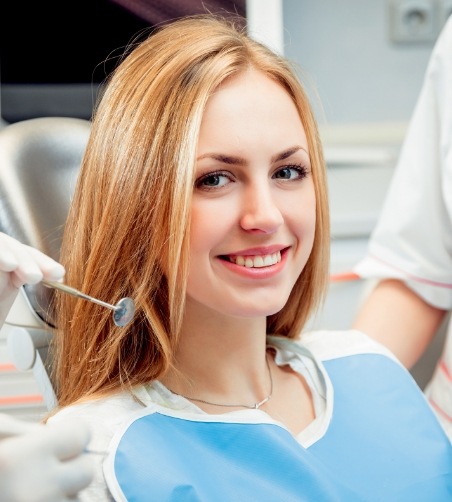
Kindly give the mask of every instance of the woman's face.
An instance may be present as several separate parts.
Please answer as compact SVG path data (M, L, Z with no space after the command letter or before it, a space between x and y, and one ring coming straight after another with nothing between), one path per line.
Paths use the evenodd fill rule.
M196 176L192 202L190 266L187 295L187 308L194 307L238 317L259 317L271 315L282 309L311 252L315 231L316 205L306 135L295 106L286 91L279 85L258 71L250 70L234 76L221 85L208 102L201 126L197 155Z

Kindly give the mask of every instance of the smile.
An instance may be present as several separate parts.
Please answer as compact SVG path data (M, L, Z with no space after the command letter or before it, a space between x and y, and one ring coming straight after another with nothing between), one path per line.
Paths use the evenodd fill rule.
M240 255L227 257L230 262L234 263L239 266L242 266L248 268L261 268L271 266L276 264L281 261L281 252L279 251L274 253L265 255L245 256Z

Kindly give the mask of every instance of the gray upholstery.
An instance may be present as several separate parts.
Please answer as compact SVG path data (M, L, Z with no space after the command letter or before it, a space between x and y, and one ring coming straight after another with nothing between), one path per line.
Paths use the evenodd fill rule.
M0 231L38 249L58 260L62 233L80 165L87 141L91 122L83 119L63 117L45 117L26 120L0 128ZM26 321L21 327L21 319L13 319L14 328L8 336L8 344L11 348L13 361L21 369L26 369L31 364L38 379L46 379L48 370L47 351L48 342L54 322L51 307L53 290L38 285L24 287L21 293L32 314L36 319L36 325L32 327ZM36 356L17 353L30 342L37 351ZM50 396L47 404L49 408L54 404ZM43 382L46 388L50 382Z

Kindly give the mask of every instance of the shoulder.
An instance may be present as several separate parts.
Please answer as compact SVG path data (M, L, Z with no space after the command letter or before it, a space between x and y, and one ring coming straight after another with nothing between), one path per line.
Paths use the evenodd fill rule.
M442 50L445 53L451 55L452 47L452 16L450 16L447 21L439 35L436 45L435 50L438 51Z
M57 411L54 415L49 418L49 423L60 421L67 419L76 419L84 422L89 426L91 433L91 442L89 448L98 451L103 451L106 447L117 429L131 415L144 406L138 402L130 392L121 392L114 395L102 398L89 400L64 407Z
M315 353L320 359L325 360L352 355L371 353L383 355L395 360L397 359L388 349L367 335L363 332L356 330L340 330L336 331L330 330L321 330L303 333L300 339L300 343L304 344L311 352Z
M92 416L104 416L108 420L115 420L115 415L126 413L132 408L141 407L130 392L122 391L109 396L84 400L61 408L52 416L50 420L58 420L64 417L84 417L88 418Z
M103 462L113 437L124 422L139 409L143 409L143 405L128 392L121 392L111 396L78 403L62 408L49 418L49 423L73 419L86 423L90 430L91 437L87 450L93 461L94 467L94 478L92 483L84 490L79 495L80 502L89 502L95 500L99 502L112 502L112 498L105 481L103 473ZM135 390L139 393L143 390L139 387Z
M427 71L427 75L437 81L442 89L449 95L450 82L449 78L452 71L452 17L451 15L439 35L432 52Z
M385 347L371 338L363 332L356 330L316 330L302 333L299 339L295 340L282 339L278 338L281 342L279 345L281 349L290 351L292 345L292 350L297 347L306 349L316 357L316 359L324 361L337 358L361 354L379 354L397 361L396 357Z

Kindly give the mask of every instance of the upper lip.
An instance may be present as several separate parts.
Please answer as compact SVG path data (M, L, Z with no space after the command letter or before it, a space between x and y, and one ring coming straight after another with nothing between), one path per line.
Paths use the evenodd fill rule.
M286 245L276 244L269 246L264 246L249 248L231 253L228 253L227 256L262 256L269 255L278 252L290 247Z

